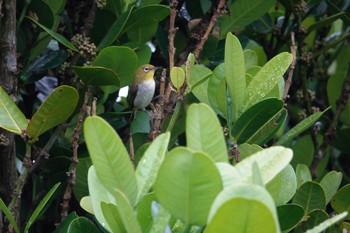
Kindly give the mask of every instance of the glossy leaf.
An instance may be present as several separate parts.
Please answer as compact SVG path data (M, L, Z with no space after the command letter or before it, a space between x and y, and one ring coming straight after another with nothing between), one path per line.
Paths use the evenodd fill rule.
M48 206L46 206L57 189L59 187L60 183L57 183L57 184L53 186L40 202L38 206L35 209L31 215L25 227L24 232L28 232L29 229L32 225L37 219L39 215L43 210L43 209L47 207Z
M37 25L49 34L59 42L63 45L72 50L76 52L78 52L78 49L64 37L63 36L48 28L34 19L29 17L26 17L29 19L34 23Z
M183 69L179 67L173 67L170 72L170 75L171 81L174 86L177 90L179 90L183 84L185 80L185 73Z
M303 222L303 228L304 230L311 229L315 226L319 225L321 223L329 218L329 215L323 210L319 210L318 209L311 211L308 215L307 221Z
M278 217L281 229L284 232L288 232L297 226L299 222L303 220L304 214L304 209L299 205L294 204L290 203L292 204L281 205L283 206L278 206L277 209Z
M71 212L65 219L64 221L60 223L60 225L52 232L55 233L67 233L68 229L69 226L71 222L77 218L78 218L78 214L77 216L76 212Z
M229 10L230 14L225 14L220 21L220 37L223 39L228 32L240 30L244 28L244 27L258 19L265 14L268 10L274 6L275 1L271 0L236 0L230 5Z
M267 191L269 192L274 200L276 206L279 206L287 203L294 195L297 189L297 184L296 175L292 166L288 164L285 168L272 179L266 186Z
M263 187L256 185L241 184L239 185L235 185L229 188L225 189L218 195L213 204L208 219L208 223L203 233L230 232L247 232L245 233L256 232L262 229L266 232L279 232L279 228L276 210L272 199L268 193ZM233 218L236 221L232 221Z
M3 212L10 223L15 231L17 232L15 233L20 233L20 231L15 219L14 218L11 213L9 209L8 209L6 205L0 197L0 208L2 212Z
M99 232L99 230L88 218L84 217L78 217L72 221L68 228L67 233L94 233Z
M103 119L97 116L96 116L86 118L84 125L84 135L89 153L97 174L105 188L109 190L110 193L113 193L115 189L120 189L129 199L132 205L136 203L137 185L132 164L131 164L129 156L123 143L113 128Z
M0 127L17 134L21 135L23 129L26 129L28 124L26 117L24 115L11 98L1 86L0 87Z
M224 162L228 161L227 150L225 140L222 131L220 123L215 114L206 104L201 103L199 104L192 104L189 108L187 113L186 122L186 134L187 146L191 149L198 151L202 151L208 155L216 162Z
M305 183L309 181L312 181L311 173L308 167L304 164L298 164L296 168L297 183L297 187L298 189Z
M104 67L96 66L86 66L80 67L74 66L73 68L75 72L82 81L87 85L106 86L111 85L116 86L120 86L120 82L119 78L117 74L114 70Z
M326 205L325 194L323 188L318 184L314 182L308 181L303 184L297 191L293 199L293 203L295 203L301 205L305 210L305 215L306 215L313 210L318 209L324 209Z
M72 87L63 85L56 88L45 100L41 105L30 121L27 128L27 133L30 138L30 143L34 143L40 135L58 125L65 122L70 116L74 111L78 102L79 98L78 92Z
M167 154L160 168L154 187L155 195L160 204L174 216L174 217L182 219L185 223L193 225L205 225L209 212L210 207L216 196L222 189L222 184L220 175L212 159L200 152L191 152L189 149L181 147L177 147Z
M186 75L187 81L187 83L193 93L200 101L204 103L209 104L209 101L207 91L208 87L209 79L212 75L212 71L210 69L203 65L195 65L193 64L190 69L190 75Z
M300 122L286 133L276 142L276 145L286 145L295 137L300 134L311 126L321 117L324 112L328 110L327 108L325 111L315 113L310 116L306 118Z
M325 192L326 196L326 204L328 204L332 198L333 196L337 191L341 183L342 179L342 174L341 172L331 171L324 176L320 182L320 184L323 188Z
M215 112L219 114L223 117L226 118L227 112L227 105L226 100L227 102L226 90L225 69L224 71L225 67L224 63L223 63L219 65L213 71L214 75L210 76L208 84L208 92L207 90L208 97L210 104L215 111Z
M230 96L231 96L232 106L232 120L235 122L238 117L240 109L243 103L246 90L245 69L246 71L245 64L245 60L243 51L240 43L237 37L231 34L233 33L228 33L226 37L225 48L225 67L226 81Z
M126 232L126 230L122 220L121 215L123 213L120 213L118 208L116 205L109 203L102 202L101 205L101 209L103 213L104 217L107 222L109 227L111 228L111 232L116 233Z
M91 196L83 196L85 197L81 198L79 203L82 208L87 212L91 214L94 214L94 212L91 200Z
M123 12L112 25L109 29L107 33L102 40L98 46L98 50L101 50L106 47L110 45L117 39L119 35L122 31L128 20L133 9L133 7L130 7L127 11Z
M337 193L332 197L331 201L331 205L334 210L338 213L340 213L344 211L348 211L350 207L350 184L348 184L346 185L337 191ZM350 218L349 214L346 218L348 221Z
M310 230L306 231L306 233L317 233L322 232L332 225L341 220L345 218L348 214L348 212L342 212L341 214L334 216L331 218L327 220L326 220L317 226Z
M138 186L138 190L137 201L144 197L149 191L153 185L157 176L159 169L164 159L165 155L167 151L168 145L170 138L170 132L163 134L159 135L151 144L147 149L139 163L136 169L135 173Z
M266 99L256 104L251 107L240 116L235 123L232 129L232 136L236 139L238 144L245 143L243 142L250 143L261 144L261 142L266 141L265 137L269 136L266 132L266 130L273 129L277 128L276 124L272 124L280 117L284 105L283 101L279 100L275 98L269 98L271 99Z
M292 59L292 54L284 52L275 56L262 67L249 84L246 89L243 105L240 110L240 115L249 108L255 104L263 99L275 86L286 71L291 63Z
M140 43L145 43L151 40L153 40L152 39L156 33L158 28L158 22L154 23L152 23L148 25L129 30L130 31L127 31L128 38L132 41L136 41Z

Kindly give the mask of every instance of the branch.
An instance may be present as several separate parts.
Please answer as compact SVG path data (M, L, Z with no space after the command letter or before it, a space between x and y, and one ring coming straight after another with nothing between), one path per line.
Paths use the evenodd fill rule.
M296 63L296 49L295 41L294 32L291 32L291 45L290 47L293 58L292 59L292 63L291 63L289 71L287 80L286 80L284 92L282 99L285 101L286 101L288 94L289 89L292 83L292 80L295 67Z
M178 1L176 0L171 0L170 5L171 12L170 13L170 18L169 33L168 37L169 41L169 45L168 49L169 55L169 65L170 71L174 64L174 58L176 50L176 49L174 46L174 41L176 29L175 28L175 17L176 19Z
M90 97L90 94L87 90L85 93L84 100L83 104L80 110L78 118L78 121L74 130L73 140L73 152L71 169L70 170L67 174L68 177L67 182L68 183L64 194L63 197L62 207L61 214L61 221L62 223L67 216L68 216L69 204L72 194L72 189L75 183L76 173L75 175L76 169L76 167L79 161L78 158L79 136L80 133L83 120L86 110L88 101Z

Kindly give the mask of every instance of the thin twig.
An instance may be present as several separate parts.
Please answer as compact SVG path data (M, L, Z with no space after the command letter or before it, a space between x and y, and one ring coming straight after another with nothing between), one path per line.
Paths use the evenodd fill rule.
M130 130L129 137L129 147L130 155L130 159L133 165L134 167L135 165L134 161L135 159L134 145L133 143L132 134Z
M96 109L97 103L97 99L98 98L94 97L92 102L91 113L92 116L96 116ZM89 115L88 113L87 115Z
M295 44L295 39L294 32L291 32L291 44L290 48L292 55L292 60L289 71L287 80L286 81L283 96L282 98L285 102L286 100L288 95L289 89L292 83L293 74L295 69L296 61L296 50L297 48Z
M176 0L172 0L170 3L170 10L171 8L170 16L169 35L168 34L169 43L168 47L169 59L169 65L170 71L174 64L174 58L176 50L176 49L174 46L174 40L176 31L175 26L175 17L176 19L178 1Z
M204 34L201 38L201 39L197 47L195 48L194 53L194 54L197 60L199 56L199 55L202 50L205 43L206 42L211 31L214 26L214 25L217 20L218 16L222 15L225 10L225 5L226 1L224 0L220 0L216 9L213 9L213 14Z
M63 196L62 208L61 213L61 221L62 223L67 216L68 216L69 204L70 200L72 196L72 189L75 183L76 173L75 175L76 169L76 167L79 161L78 157L79 137L83 120L85 113L87 104L90 97L90 93L86 91L84 97L84 101L79 113L78 120L76 126L74 130L73 140L73 150L72 163L71 168L69 172L67 172L68 179L67 180L67 186L65 192Z

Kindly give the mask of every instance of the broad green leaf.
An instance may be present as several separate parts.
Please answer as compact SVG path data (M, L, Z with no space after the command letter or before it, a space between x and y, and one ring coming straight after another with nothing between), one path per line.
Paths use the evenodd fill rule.
M152 192L143 196L143 198L138 202L137 207L137 218L139 223L142 230L142 232L149 232L149 231L151 228L153 223L152 208L152 203L156 203L154 202L155 200L154 193Z
M293 138L300 134L311 126L321 117L323 113L329 109L328 107L327 109L322 112L318 112L306 118L300 122L286 133L276 142L276 145L282 145L286 146Z
M293 199L293 203L295 203L301 205L305 210L305 215L306 215L313 210L318 209L324 210L322 209L324 209L326 205L325 194L323 189L319 184L314 182L308 181L303 184L297 191Z
M98 50L100 50L110 45L116 40L123 29L130 16L131 13L134 7L130 7L127 11L123 12L112 25L109 29L107 33L102 40L98 46Z
M39 215L42 211L43 209L47 207L46 205L49 201L57 189L59 187L60 183L56 183L58 184L54 185L44 197L39 204L35 209L31 215L25 227L24 232L28 232L29 229L32 225L37 219Z
M316 209L316 210L311 211L308 215L307 221L303 222L303 229L304 231L310 229L314 228L313 227L318 225L329 218L329 215L323 210Z
M48 28L34 19L29 17L26 17L29 19L34 23L37 25L49 34L59 42L63 45L72 50L76 52L78 52L78 49L64 37L63 36Z
M140 43L136 41L131 41L124 44L122 45L130 48L134 51L135 51L138 57L138 62L136 67L140 67L142 65L150 63L150 61L152 54L151 48L146 44L144 43Z
M216 162L215 164L221 176L222 181L224 190L226 188L227 188L236 183L237 176L236 178L235 176L235 171L232 165L228 163L224 162Z
M157 214L153 222L153 224L149 232L152 233L160 233L169 232L169 228L168 224L170 219L171 219L171 215L166 209L159 205L158 213Z
M249 68L254 67L258 66L257 65L257 56L255 52L256 51L250 50L252 49L246 49L248 50L244 50L245 67L246 71L247 72Z
M200 101L204 103L209 104L208 94L207 94L209 79L212 75L212 71L210 69L203 65L192 65L190 69L190 75L187 75L186 77L188 81L187 83L193 93Z
M77 164L76 171L76 177L75 184L73 187L73 192L75 197L78 201L85 196L87 196L89 195L88 190L88 184L87 177L88 171L92 163L90 158L86 157L87 158L79 158L79 163Z
M288 232L297 226L299 222L303 219L304 215L304 209L299 205L294 204L290 203L285 205L279 206L277 207L277 211L281 230L284 232Z
M348 211L350 208L350 184L348 184L346 185L337 191L337 193L332 197L331 201L331 205L334 210L338 213L340 213L344 211ZM350 218L349 214L346 218L348 221Z
M243 160L237 164L233 167L235 171L234 176L236 177L235 182L238 183L252 183L252 164L256 162L258 164L261 171L262 177L264 184L266 184L272 180L277 174L285 168L290 161L292 157L293 152L288 148L277 146L267 148L254 154Z
M252 144L244 143L239 145L238 150L240 153L240 160L242 160L259 151L261 151L264 149L258 145L254 144Z
M331 171L324 176L320 182L320 184L323 188L325 192L326 196L326 204L328 204L332 198L333 196L337 191L341 183L342 179L342 174L341 172Z
M102 202L116 204L116 200L114 196L105 188L96 173L96 170L94 166L91 166L88 172L88 183L90 198L91 204L93 209L93 213L98 222L106 229L111 232L111 228L105 218L101 208L101 204Z
M244 28L244 27L258 19L265 14L268 10L274 6L275 2L274 0L236 0L229 6L229 10L230 14L223 15L219 22L220 26L220 38L223 39L228 32L240 30Z
M183 220L186 224L197 225L205 225L209 212L210 207L216 196L222 189L222 181L218 170L210 157L200 152L193 152L186 148L182 147L177 147L167 154L160 168L154 187L155 196L161 205L175 217Z
M138 192L137 199L139 202L143 196L147 194L153 185L158 173L160 167L164 159L167 149L170 138L170 132L163 134L159 135L151 144L147 149L139 163L136 169L135 173L138 186Z
M41 105L30 121L27 128L27 133L30 138L30 143L34 143L41 134L54 127L66 121L74 111L78 102L79 98L78 92L72 87L63 85L56 88L45 100Z
M109 203L102 202L101 205L101 209L105 218L107 222L109 227L111 228L111 232L115 233L119 233L126 232L126 230L121 217L121 214L117 206L113 204Z
M7 207L6 205L0 197L0 208L2 212L3 212L10 223L16 232L16 233L20 233L20 231L16 222L16 221L12 215L10 211Z
M151 129L150 120L150 116L148 112L144 111L141 111L137 112L135 119L134 118L130 125L130 130L131 134L142 133L146 133L146 134L150 133Z
M140 27L127 31L128 38L132 41L136 41L140 43L145 43L151 40L155 35L157 31L159 23L157 21L156 23L148 24L150 25Z
M246 89L244 97L244 101L242 106L240 110L240 114L247 110L247 109L261 100L266 97L266 96L275 86L286 71L291 63L292 59L292 55L286 51L275 56L262 67L249 84Z
M348 215L348 212L343 212L340 214L336 215L331 218L327 220L326 220L317 226L310 230L306 231L306 233L317 233L324 232L327 228L343 219Z
M303 164L298 164L296 167L297 185L297 189L298 189L305 183L309 181L312 181L312 179L310 171L307 165Z
M314 156L314 150L315 150L311 135L308 134L301 137L291 146L292 151L293 149L294 155L291 164L294 168L295 167L299 164L305 164L306 166L310 166L313 160Z
M177 90L179 90L183 84L185 80L185 74L184 70L180 67L172 67L172 68L170 72L170 78L172 83Z
M83 82L87 85L106 86L111 85L116 86L120 86L120 80L118 74L113 70L112 69L100 66L85 66L81 67L75 66L73 67L74 71Z
M84 125L84 135L89 153L97 174L105 188L111 193L113 193L115 189L120 189L129 199L133 206L136 202L137 190L137 185L132 164L131 163L128 153L122 141L112 127L103 119L97 116L96 116L86 118Z
M112 207L115 207L111 209L113 214L114 212L115 214L115 210L117 210L119 214L126 231L127 232L142 233L141 228L137 220L136 215L132 206L128 199L125 195L124 193L117 189L115 189L113 193L113 197L114 196L117 203ZM102 210L104 213L104 207L110 208L113 204L109 204L103 205L103 202L102 204ZM104 214L105 218L107 219L106 215Z
M287 203L294 195L297 189L297 184L296 175L292 166L288 164L285 168L272 179L266 186L267 191L269 192L274 200L276 206L279 206Z
M224 63L217 65L213 72L215 74L209 77L208 88L207 93L210 104L216 113L220 114L222 117L226 118L227 116L227 101L226 86L225 71L225 67Z
M219 232L223 233L246 232L246 233L253 232L258 232L262 229L266 232L280 232L279 227L275 205L271 197L263 187L256 185L241 184L239 185L235 185L223 190L216 198L212 206L204 233L215 233ZM232 221L233 218L236 221Z
M11 98L1 86L0 87L0 127L17 134L21 136L22 130L23 130L27 128L28 123L26 118L24 115Z
M85 217L78 217L71 222L68 228L67 233L93 233L100 232L98 228L94 224L92 221Z
M240 43L237 37L231 34L233 33L228 33L226 37L225 50L225 67L226 81L230 96L231 96L232 106L232 119L234 122L237 120L242 104L243 104L246 91L245 69L245 60L243 51Z
M266 132L273 130L280 125L276 124L277 119L281 116L284 104L282 100L279 100L275 98L269 98L257 103L251 107L240 116L235 123L232 129L232 136L236 139L238 144L245 143L243 142L254 144L261 144L265 142L271 138L265 138L270 135Z
M202 151L208 155L216 162L224 162L228 161L228 157L226 145L224 137L220 123L217 117L213 111L205 104L201 103L199 104L192 104L189 108L187 113L186 122L186 134L187 146L191 149L197 151Z
M55 233L67 233L68 229L68 228L70 224L74 219L78 218L78 214L77 216L76 212L71 212L65 219L64 221L59 224L58 228L57 228L52 232Z

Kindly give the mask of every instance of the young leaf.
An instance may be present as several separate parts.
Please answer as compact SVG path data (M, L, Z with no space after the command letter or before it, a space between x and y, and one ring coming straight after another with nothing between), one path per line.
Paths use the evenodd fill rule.
M215 68L213 72L214 74L209 78L207 95L211 106L212 106L216 113L220 115L225 118L227 117L227 100L226 89L225 71L225 67L224 63L222 63Z
M136 201L137 191L137 186L134 171L127 151L121 139L112 127L103 119L97 116L95 116L86 118L84 125L84 135L89 153L97 174L105 188L112 194L116 188L121 190L129 198L130 202L134 205Z
M89 218L84 217L78 217L71 222L67 230L67 233L97 233L101 231L88 219Z
M72 87L63 85L56 88L45 100L41 105L28 124L27 133L31 139L30 138L30 143L34 143L41 134L54 127L60 124L65 122L75 109L78 102L79 96L77 91Z
M21 135L23 129L26 129L28 124L26 117L24 115L11 98L1 86L0 87L0 127L17 134Z
M189 148L198 151L202 151L208 155L216 162L225 162L228 160L226 144L220 123L215 114L206 104L201 103L199 104L192 104L189 108L187 113L186 122L186 134L187 144Z
M171 80L172 83L177 90L179 90L183 84L185 80L185 74L184 70L180 67L173 67L170 72L170 76Z
M245 68L245 60L243 51L240 43L237 37L231 34L233 33L228 33L226 37L225 52L225 65L226 81L231 98L232 104L232 120L235 122L238 117L239 111L243 103L245 94L246 87Z
M160 167L164 159L167 149L170 138L170 132L163 134L159 135L151 144L147 149L139 163L136 169L135 174L138 185L138 191L137 200L139 201L143 196L147 194L153 185L158 173Z
M288 68L292 61L292 54L285 52L279 54L273 58L262 67L249 84L246 89L244 100L243 104L240 110L239 114L241 114L249 108L261 100L269 94L269 93L275 86Z
M43 25L34 19L29 17L26 17L29 19L41 28L48 33L59 42L63 45L72 50L76 52L78 52L78 49L64 37L63 36L48 28Z
M37 219L39 215L46 206L46 205L53 195L57 189L59 187L60 183L55 184L50 190L44 197L37 207L36 208L30 217L25 227L25 228L24 232L28 232L29 229L36 220Z
M8 219L10 223L13 227L15 229L16 233L20 233L20 231L16 222L10 211L7 207L6 205L0 197L0 208L5 215L7 219Z

